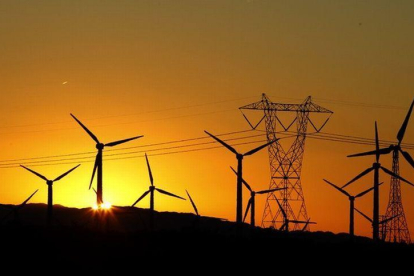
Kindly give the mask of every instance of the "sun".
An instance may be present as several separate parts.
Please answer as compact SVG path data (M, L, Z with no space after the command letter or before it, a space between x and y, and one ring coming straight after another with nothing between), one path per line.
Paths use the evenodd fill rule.
M111 209L112 205L108 202L101 204L101 209L103 209L107 210Z
M92 207L92 209L96 211L99 210L110 210L112 207L111 203L107 202L105 202L98 206L99 205L95 204Z

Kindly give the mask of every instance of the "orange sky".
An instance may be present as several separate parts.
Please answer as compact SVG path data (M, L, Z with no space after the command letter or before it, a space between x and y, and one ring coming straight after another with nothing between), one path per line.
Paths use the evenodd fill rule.
M249 128L237 108L260 99L261 93L266 92L276 102L293 102L285 98L303 99L308 95L321 99L330 99L402 107L398 109L360 107L320 101L321 105L336 112L325 128L326 132L372 137L374 121L378 121L381 139L394 139L414 94L412 79L414 69L413 4L409 1L344 1L337 3L330 1L227 1L83 1L71 3L44 0L35 2L5 1L0 2L0 28L2 36L0 63L0 106L1 160L95 151L94 143L69 116L70 111L84 122L102 141L107 142L143 134L145 138L129 143L126 147L204 136L203 129L218 134ZM156 185L179 195L185 195L185 187L189 190L203 215L235 219L235 177L228 167L235 164L235 157L223 148L207 151L150 157ZM365 146L335 143L308 139L306 148L302 179L309 215L317 224L312 230L348 231L348 200L321 181L323 177L341 185L371 164L373 159L348 160L346 154L372 149ZM149 181L143 158L104 162L104 198L115 205L130 205L148 188ZM0 203L18 203L40 187L32 202L46 202L47 185L21 168L0 169ZM55 203L70 206L91 206L96 196L87 190L92 170L92 163L84 163L77 171L55 185ZM267 152L262 152L245 160L245 178L257 189L267 188L269 175ZM189 203L161 196L156 197L156 210L192 211ZM414 235L414 212L410 204L414 199L414 189L403 187L403 198L409 227ZM68 165L32 167L52 179L73 166ZM370 235L370 224L356 216L356 234ZM359 208L371 214L371 195L355 203ZM349 189L354 192L370 187L373 179L369 177ZM413 171L402 161L401 174L414 182ZM381 210L385 210L389 186L388 182L382 187ZM414 142L414 127L411 121L404 142ZM259 224L265 199L257 199L257 220ZM390 168L391 157L384 157L383 164ZM242 151L254 147L249 145L237 147ZM147 207L149 202L144 201L138 206Z

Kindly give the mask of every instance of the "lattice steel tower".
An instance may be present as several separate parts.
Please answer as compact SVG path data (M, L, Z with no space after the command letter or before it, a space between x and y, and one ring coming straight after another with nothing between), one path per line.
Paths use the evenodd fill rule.
M410 235L402 203L401 188L401 180L392 176L391 181L388 206L386 211L385 216L389 220L383 227L382 239L391 242L402 242L409 243L411 242ZM399 163L400 155L414 168L414 160L410 154L402 149L404 145L402 142L404 138L405 134L414 105L414 99L399 131L397 134L397 138L398 142L380 150L381 154L392 154L393 162L393 173L396 175L400 175Z
M289 129L296 121L296 131L293 132L294 136L294 141L289 149L285 150L278 140L268 147L271 177L269 189L280 188L287 188L283 190L268 194L262 219L261 226L277 228L285 223L282 213L279 208L274 196L280 201L289 221L300 220L308 221L308 217L301 180L301 173L308 123L310 123L314 130L318 132L325 126L333 112L314 103L309 95L302 104L292 104L274 103L264 94L262 94L262 100L258 102L247 105L240 108L241 111L246 110L259 110L264 112L263 117L254 127L244 113L243 115L254 130L264 119L266 130L267 140L272 141L276 138L278 129L282 127L282 132L290 133ZM327 118L321 126L317 128L310 118L310 113L323 113L328 114ZM279 117L279 112L295 112L296 116L288 126L283 125ZM301 226L292 222L292 230L298 230Z
M383 239L390 242L400 242L411 243L410 235L402 203L400 179L393 177L391 177L390 189L388 206L386 212L385 217L388 218L394 217L393 219L386 223L386 227L383 235ZM396 175L400 175L399 172L399 151L394 149L393 154L393 165L392 167L393 171Z

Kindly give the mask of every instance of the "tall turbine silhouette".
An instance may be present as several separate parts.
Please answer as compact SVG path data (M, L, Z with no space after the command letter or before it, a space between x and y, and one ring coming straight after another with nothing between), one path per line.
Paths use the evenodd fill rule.
M96 157L89 189L91 189L92 185L95 175L96 171L98 171L97 182L97 206L100 207L104 203L103 198L103 151L105 147L111 147L119 145L139 138L144 137L142 135L134 137L105 144L100 142L96 136L80 121L72 114L70 114L77 122L89 135L96 143L96 148L98 152Z
M356 208L355 209L356 211L367 220L371 223L372 227L374 227L374 223L373 219L372 219L365 214L361 211ZM384 219L378 222L378 225L383 225L390 221L390 220L394 219L400 215L398 213L397 215L387 218Z
M390 186L389 201L386 213L386 217L394 217L394 219L389 221L390 227L386 227L389 229L389 241L405 242L410 243L410 236L402 202L401 191L401 186L400 179L392 176L390 181L391 185ZM409 164L414 168L414 161L410 154L402 149L402 143L413 108L414 104L414 101L413 101L397 134L397 143L392 144L388 147L379 149L381 155L392 153L392 172L397 175L400 175L399 168L399 157L400 153ZM363 154L364 155L375 155L377 151L370 151ZM399 216L395 215L399 214Z
M306 231L305 230L309 224L316 224L316 222L312 222L311 223L310 218L306 221L294 220L290 220L287 215L285 211L279 201L273 193L273 196L279 207L284 218L284 222L280 228L279 230L281 231L284 230L285 232L289 232L289 223L302 224L304 224L304 226L302 229L302 231Z
M379 145L377 122L375 122L375 143L376 149L374 152L376 158L375 161L371 167L365 170L343 186L342 188L344 188L351 184L362 177L366 175L372 171L374 171L374 182L373 189L374 193L373 208L373 240L379 240L379 171L380 169L391 176L399 179L413 186L414 186L412 183L382 166L379 162L380 156L383 151L384 150L380 150ZM347 157L357 157L362 156L371 155L372 152L366 152L350 155Z
M0 204L0 206L5 208L10 209L10 212L5 216L2 218L2 222L6 220L13 212L14 216L14 219L17 223L18 219L18 214L19 210L23 208L27 203L38 191L38 189L33 193L22 203L20 205L14 206Z
M39 173L32 170L22 165L20 166L42 179L46 181L46 183L48 186L48 197L47 216L47 221L49 225L52 221L53 213L53 186L54 182L61 180L63 178L74 170L80 166L80 164L73 168L58 177L53 180L48 179L44 176Z
M149 194L150 194L150 226L151 230L154 230L154 195L155 191L165 195L177 198L182 200L186 200L186 199L161 189L155 187L154 185L154 181L150 165L148 159L147 154L145 154L146 161L149 174L150 182L151 185L148 190L141 195L132 206L133 207L144 198Z
M250 209L250 214L251 216L250 221L250 225L254 227L255 225L255 198L257 194L266 194L274 192L279 190L283 190L287 188L277 188L268 190L264 190L256 192L257 191L252 190L251 186L242 178L242 182L249 191L250 191L251 195L246 208L245 215L244 214L243 222L245 221L249 211ZM230 167L235 174L237 175L237 173L234 169L233 167Z
M238 162L237 171L237 188L236 211L236 222L240 224L241 222L242 224L242 214L243 210L242 203L242 165L243 159L246 155L247 156L251 155L265 148L270 145L279 140L280 139L276 139L272 141L258 147L243 154L238 152L232 147L220 139L210 133L206 131L204 132L210 136L229 150L235 154Z
M347 196L350 202L350 214L349 229L349 233L352 239L354 236L354 211L355 207L354 202L355 204L355 199L361 197L370 192L375 188L373 187L372 187L354 196L350 195L348 192L325 179L323 179L325 182L333 187L343 194ZM383 182L379 184L379 185L383 184Z

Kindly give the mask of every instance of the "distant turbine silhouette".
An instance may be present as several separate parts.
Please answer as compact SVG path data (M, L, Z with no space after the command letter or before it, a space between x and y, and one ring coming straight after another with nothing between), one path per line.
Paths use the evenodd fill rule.
M186 191L187 195L191 203L196 215L197 215L198 218L200 216L197 208L192 198L187 190Z
M97 205L100 206L104 203L103 198L103 149L106 147L111 147L119 145L139 138L143 137L143 135L127 139L117 141L105 144L101 143L95 135L83 124L72 114L70 114L77 122L89 135L96 143L96 147L98 151L98 153L96 157L89 189L91 189L94 178L96 171L98 171L97 182Z
M325 179L323 179L324 181L336 189L340 192L348 197L350 202L350 216L349 229L349 233L352 239L354 236L354 209L355 209L354 205L355 199L356 199L363 196L368 193L374 189L374 187L372 187L354 196L350 195L348 192ZM379 184L379 185L383 184L383 182Z
M242 214L243 210L242 203L243 203L242 198L242 162L244 157L247 156L251 155L265 148L270 145L279 140L280 139L276 139L272 141L258 147L243 154L238 152L232 147L220 139L210 133L206 131L204 132L210 136L229 150L235 154L238 162L237 173L237 188L236 211L236 222L238 223L242 223Z
M23 208L27 203L38 191L38 188L34 193L29 196L24 202L19 205L15 206L6 205L0 204L0 206L5 208L10 209L10 211L7 215L3 217L2 222L6 220L13 212L14 216L14 220L17 221L18 221L18 214L19 210Z
M306 221L292 220L288 219L288 217L285 211L279 201L274 194L273 196L277 203L279 207L284 218L284 222L282 226L281 226L279 230L281 231L283 230L287 232L289 232L289 223L302 224L304 224L304 226L302 229L302 231L306 231L305 230L309 224L316 224L316 222L312 222L311 223L310 218Z
M56 178L57 179L51 180L47 179L47 178L39 173L32 170L22 165L20 166L32 173L44 180L45 180L47 185L48 185L48 197L47 216L47 221L49 225L52 221L53 213L53 186L54 182L61 180L63 178L74 170L80 166L80 164L73 168Z
M251 215L250 222L251 226L255 227L255 198L256 194L265 194L274 192L279 190L283 190L287 188L279 188L267 190L258 191L258 192L252 190L250 185L242 178L242 181L246 188L250 191L251 195L246 208L245 214L243 219L243 223L245 221L248 213L250 209L250 213ZM230 167L235 174L237 175L237 173L234 169L233 167Z
M374 220L369 217L365 214L356 208L355 209L357 212L371 223L372 227L374 227ZM396 215L378 222L379 226L380 225L386 224L389 221L396 218L397 217L401 215L399 214Z
M344 188L374 170L374 183L373 187L374 192L373 209L373 240L379 240L379 171L380 169L393 177L397 178L406 183L410 185L414 186L412 183L406 180L400 176L385 168L379 163L380 156L384 151L379 149L379 140L378 135L377 122L375 122L375 141L376 149L374 153L376 157L375 163L369 168L365 170L350 181L341 188ZM347 156L349 157L357 157L362 156L371 155L371 152L360 153Z
M389 237L388 241L404 242L409 243L411 241L407 223L402 202L401 191L401 184L399 179L392 176L390 188L389 201L386 213L386 217L392 217L396 218L390 221L390 227L387 227L389 233ZM406 130L414 105L414 100L409 109L397 135L398 142L393 144L386 148L379 149L380 154L388 154L392 153L393 162L392 169L393 173L400 176L399 167L399 156L400 152L402 155L411 166L414 167L414 161L411 155L407 152L403 150L401 144L403 140ZM377 151L370 151L361 154L358 156L375 155ZM396 217L397 214L401 214L400 215Z
M150 226L151 230L154 230L154 192L157 191L162 194L180 199L185 200L187 200L186 199L168 192L164 190L157 188L154 185L154 181L152 173L148 159L147 154L145 154L146 161L151 185L148 191L144 192L136 201L132 206L133 207L150 193Z

